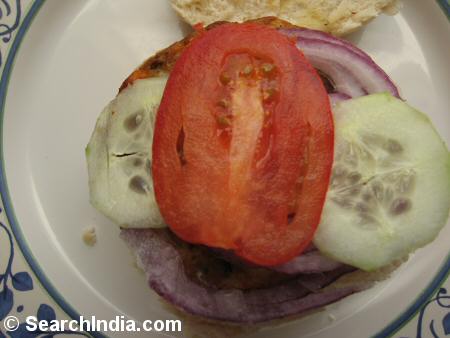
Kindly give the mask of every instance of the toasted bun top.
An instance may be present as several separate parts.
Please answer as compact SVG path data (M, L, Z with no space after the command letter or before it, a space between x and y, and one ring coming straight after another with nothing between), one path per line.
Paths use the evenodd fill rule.
M344 35L358 28L381 13L394 14L398 11L399 0L273 0L171 0L172 6L183 19L190 24L202 23L206 25L223 20L235 22L241 22L267 16L275 16L300 26L325 31L337 35Z

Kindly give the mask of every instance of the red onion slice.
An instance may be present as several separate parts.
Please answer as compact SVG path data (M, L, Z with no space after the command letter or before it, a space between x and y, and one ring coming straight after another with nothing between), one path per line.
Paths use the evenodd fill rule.
M362 57L371 60L370 56L369 56L364 52L358 48L348 41L331 35L321 31L311 29L303 28L295 28L287 29L281 28L280 32L291 37L300 38L320 40L329 43L342 46L347 48L351 50Z
M323 272L332 271L342 267L344 265L341 263L333 260L322 255L318 250L314 250L303 254L284 264L272 267L273 270L284 273L289 274L300 274L298 273L306 274L319 273Z
M329 94L329 98L332 106L334 106L338 103L345 100L351 99L352 98L348 95L342 93L336 92L337 93L333 93Z
M337 92L353 97L357 97L379 92L389 92L394 96L400 98L399 92L395 85L384 71L372 60L370 56L349 42L332 36L323 32L301 28L294 28L290 29L279 29L283 34L296 39L298 47L315 67L329 77L333 83Z
M311 245L297 257L286 263L266 268L279 272L291 275L320 273L335 270L344 266L345 265L322 255L313 245ZM245 261L236 255L231 251L213 248L209 249L225 260L237 266L243 266L256 267L257 265Z
M345 46L335 44L320 40L315 39L297 38L297 46L314 66L329 76L335 84L338 91L351 96L356 97L353 93L359 90L368 94L387 91L396 97L400 97L397 88L382 69L369 57L364 57ZM350 83L360 83L360 88L352 87L351 91L347 89Z
M369 93L364 88L361 82L344 66L326 57L325 58L310 49L302 49L302 51L307 58L315 68L326 74L333 84L336 91L351 97L358 97L367 95Z
M164 299L180 309L188 313L212 319L237 323L256 323L299 314L306 311L327 305L367 287L366 285L358 284L347 285L339 287L329 285L341 276L353 270L351 267L345 266L325 274L301 275L292 280L270 288L246 290L232 289L224 290L205 287L195 283L187 278L179 252L155 230L150 229L136 230L135 228L121 231L121 237L136 254L139 266L146 272L149 285Z

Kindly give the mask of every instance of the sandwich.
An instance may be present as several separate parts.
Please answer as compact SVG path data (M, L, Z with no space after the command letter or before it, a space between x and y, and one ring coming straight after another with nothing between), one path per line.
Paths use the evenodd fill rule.
M348 42L323 32L299 27L274 17L266 17L242 23L217 22L205 27L197 25L193 33L151 57L129 75L122 84L117 95L100 114L86 150L91 204L121 228L121 237L131 249L151 288L180 313L202 320L240 327L258 327L296 318L361 291L384 279L417 249L431 242L447 222L450 202L450 156L446 146L426 115L406 103L390 78L366 53Z

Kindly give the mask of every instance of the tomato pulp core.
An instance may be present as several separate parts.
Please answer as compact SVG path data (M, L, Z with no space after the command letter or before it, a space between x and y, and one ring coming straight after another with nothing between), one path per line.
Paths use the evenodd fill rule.
M270 144L272 133L272 120L273 112L279 100L279 73L272 61L263 59L247 53L228 54L224 59L222 68L218 80L218 94L216 99L217 105L212 111L216 118L218 134L224 146L229 149L231 158L242 165L232 172L236 173L249 170L251 165L256 165L267 156L270 151ZM253 155L253 160L248 158L249 150Z

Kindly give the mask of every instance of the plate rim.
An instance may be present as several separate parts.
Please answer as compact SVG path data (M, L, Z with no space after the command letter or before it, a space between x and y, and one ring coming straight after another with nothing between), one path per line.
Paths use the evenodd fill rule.
M26 240L15 214L9 191L5 168L4 143L3 137L5 133L3 129L4 125L5 107L8 90L9 81L14 67L14 61L20 49L21 44L34 19L47 0L31 0L30 5L22 12L25 14L22 21L18 23L16 35L12 38L12 43L6 53L7 55L1 75L0 80L0 195L3 205L7 221L11 229L16 242L27 263L47 293L67 315L73 319L78 319L80 315L57 289L46 275L35 257ZM450 251L440 267L438 271L429 283L415 299L394 319L387 325L376 333L373 337L378 338L391 337L413 319L416 315L432 296L440 289L442 285L450 276ZM449 0L436 0L443 13L445 14L450 24L450 4ZM91 336L105 338L109 337L100 332L88 332ZM20 0L18 0L18 10L22 9L21 8Z

